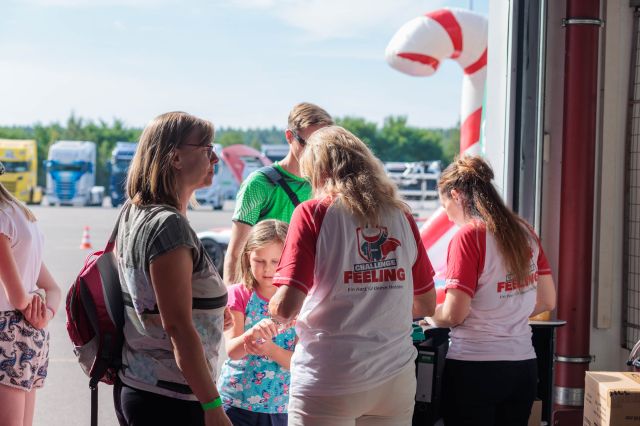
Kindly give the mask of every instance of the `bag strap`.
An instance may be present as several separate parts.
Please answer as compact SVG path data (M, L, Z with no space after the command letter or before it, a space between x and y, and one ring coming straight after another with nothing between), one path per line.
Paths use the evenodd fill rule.
M264 175L275 185L279 185L283 189L290 199L294 207L300 205L300 200L290 187L286 182L283 175L279 170L272 166L266 166L259 169L258 171Z
M119 228L119 224L126 208L130 207L130 200L127 200L120 210L119 214L113 229L111 235L103 252L106 253L113 251L115 244L115 242Z
M93 426L98 426L98 386L96 382L95 387L91 387L91 404L90 425Z

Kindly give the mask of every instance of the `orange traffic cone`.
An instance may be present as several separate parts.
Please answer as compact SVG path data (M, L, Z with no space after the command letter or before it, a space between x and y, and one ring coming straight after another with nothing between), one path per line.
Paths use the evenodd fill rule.
M89 230L90 228L86 225L83 230L82 241L81 239L80 249L92 249L92 247L90 239Z

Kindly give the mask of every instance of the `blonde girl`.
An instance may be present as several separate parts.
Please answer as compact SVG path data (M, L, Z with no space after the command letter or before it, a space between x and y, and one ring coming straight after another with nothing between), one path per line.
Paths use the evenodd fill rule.
M242 277L242 282L229 287L229 304L234 320L234 327L225 333L227 351L229 356L222 369L220 390L227 414L234 425L287 425L287 412L290 362L295 342L295 333L292 328L283 327L271 320L268 314L268 302L277 289L273 284L273 278L280 258L288 227L286 223L276 220L265 220L254 226L242 251L236 276Z
M36 223L36 218L30 210L7 191L0 182L0 387L0 424L7 426L32 425L34 411L36 390L44 385L47 374L49 339L49 334L46 327L55 315L61 296L60 290L42 260L43 244L43 236ZM0 175L5 170L0 162Z

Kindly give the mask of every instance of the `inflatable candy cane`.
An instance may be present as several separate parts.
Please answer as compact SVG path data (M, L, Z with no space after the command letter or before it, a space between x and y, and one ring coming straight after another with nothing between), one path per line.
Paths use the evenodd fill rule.
M461 110L460 154L480 154L480 131L482 111L482 104L486 75L488 27L486 17L466 10L444 8L419 17L408 22L398 30L387 47L385 54L387 62L394 68L404 73L414 76L430 76L436 72L441 61L447 58L454 59L464 71ZM446 255L448 243L457 229L453 223L449 221L443 209L439 207L421 229L421 238L436 271L436 278L442 279L446 266Z

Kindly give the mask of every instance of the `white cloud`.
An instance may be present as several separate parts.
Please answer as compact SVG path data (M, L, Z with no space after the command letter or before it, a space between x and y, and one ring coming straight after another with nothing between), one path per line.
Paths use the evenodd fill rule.
M419 2L412 0L397 0L393 1L385 0L228 0L232 5L247 9L260 9L275 16L291 26L303 30L307 36L318 39L361 37L369 31L381 28L395 28L412 18L426 12L442 6L444 0L434 0Z

